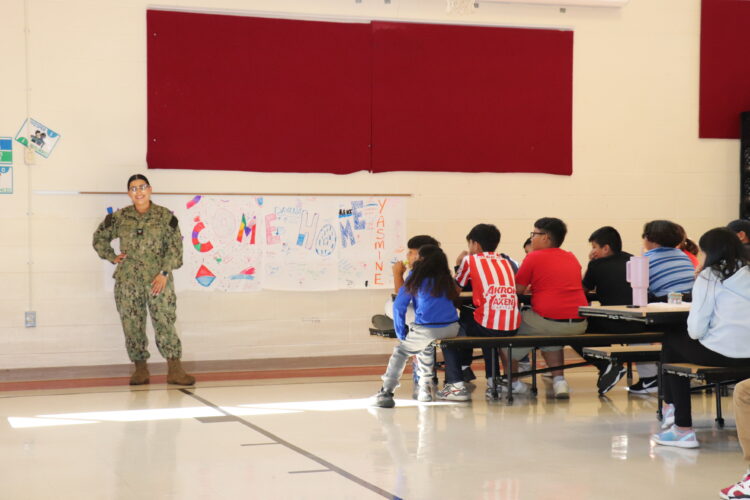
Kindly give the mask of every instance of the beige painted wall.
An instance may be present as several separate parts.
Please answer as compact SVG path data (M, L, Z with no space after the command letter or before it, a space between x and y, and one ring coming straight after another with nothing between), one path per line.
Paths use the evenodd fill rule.
M521 244L537 217L558 216L570 225L566 246L585 262L590 231L608 223L621 230L627 251L639 251L641 224L651 218L669 218L681 222L693 237L736 216L738 172L736 140L698 140L699 0L634 0L623 9L570 8L564 13L555 7L482 4L472 15L448 16L442 0L363 0L360 5L351 0L208 0L186 3L164 2L159 6L252 12L295 17L351 17L574 29L574 174L570 177L531 174L359 173L348 176L177 171L146 171L157 191L293 191L336 192L409 192L408 233L430 233L440 239L451 257L463 249L466 231L477 222L497 223L504 235L500 250L521 258ZM40 193L46 191L121 190L129 174L145 170L146 125L145 2L136 0L5 0L0 3L2 62L0 66L0 136L14 135L27 113L63 135L51 158L26 167L20 147L15 150L15 194L0 196L0 369L126 363L127 359L112 296L103 289L102 265L90 246L91 234L102 215L102 201L94 196ZM266 292L243 294L182 293L179 297L178 322L187 361L387 353L392 343L366 335L370 315L381 311L385 292L358 291L321 293ZM23 311L37 310L38 327L23 328Z

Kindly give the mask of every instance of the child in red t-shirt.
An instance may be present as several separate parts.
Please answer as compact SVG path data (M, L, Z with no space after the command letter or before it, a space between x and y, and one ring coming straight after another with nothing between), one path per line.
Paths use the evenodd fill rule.
M526 256L516 277L517 291L522 294L531 292L531 309L522 311L522 323L518 331L518 335L576 335L585 333L588 321L578 315L578 307L588 305L581 283L581 266L573 253L560 249L567 232L567 227L562 220L555 218L541 218L535 222L531 237L533 251ZM554 396L559 399L567 399L569 395L569 387L564 378L562 369L552 371ZM562 346L542 347L542 354L548 366L561 366L563 362ZM516 349L513 357L518 359L527 353L528 349Z

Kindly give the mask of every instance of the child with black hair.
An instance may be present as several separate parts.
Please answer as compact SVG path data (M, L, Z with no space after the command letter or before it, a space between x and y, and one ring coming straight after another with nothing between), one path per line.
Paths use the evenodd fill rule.
M732 221L727 224L727 227L734 232L743 244L748 256L750 256L750 220L746 219L738 219Z
M458 332L458 316L455 305L459 295L459 290L453 278L445 255L437 245L424 245L419 248L418 258L414 263L412 271L401 288L394 302L394 326L400 342L394 349L389 361L386 372L382 377L383 385L375 397L374 406L385 408L394 408L393 391L397 388L408 358L413 355L417 356L419 372L419 387L418 400L424 402L432 401L432 379L434 375L434 340L456 336ZM411 303L414 307L416 317L411 324L406 324L406 310Z
M622 250L622 241L619 232L611 226L605 226L593 231L588 240L591 245L588 265L582 281L584 292L595 292L591 299L599 301L602 306L632 304L632 288L626 277L626 264L633 255ZM615 364L593 358L586 358L600 370L597 382L599 394L604 394L613 388L626 372L625 367L620 363ZM627 322L593 317L588 319L587 333L637 333L643 331L643 325L636 322ZM583 348L575 348L581 356Z
M434 245L440 247L440 242L434 238L428 235L416 235L409 239L407 243L407 252L405 261L397 261L392 265L392 269L394 285L394 292L396 295L404 284L405 279L411 271L412 267L418 256L419 248L425 245ZM385 314L376 314L371 319L372 324L375 329L385 333L391 337L394 332L393 309L393 297L390 295L385 304L384 310ZM417 359L413 359L413 373L414 391L413 396L416 400L418 394L419 380ZM413 306L410 304L407 308L405 321L408 324L414 321L415 316Z
M502 337L515 335L520 323L520 317L515 290L515 269L510 259L503 255L495 252L501 238L500 231L492 224L477 224L466 236L468 250L461 253L457 260L458 267L456 279L459 286L464 287L470 283L472 288L472 301L475 308L472 314L461 314L461 326L465 334L469 336ZM446 367L445 387L437 394L440 399L466 401L471 399L470 394L463 380L461 362L464 358L460 349L443 348ZM485 372L488 385L486 395L490 395L496 390L492 376L492 348L482 348L485 362ZM526 385L519 381L514 381L513 390L517 392L527 392ZM494 369L496 374L500 366L495 365Z
M687 321L687 332L668 332L662 341L661 363L687 362L710 366L747 366L750 362L750 327L747 312L750 307L750 262L740 241L732 231L726 228L715 228L705 233L699 240L700 247L705 255L704 265L692 289L693 301ZM663 428L667 430L651 437L656 444L696 449L699 445L692 427L690 386L688 378L664 374Z
M527 238L524 242L523 245L523 249L525 254L527 254L531 252L532 251L531 238Z
M537 220L530 235L533 251L527 255L518 272L516 279L518 293L523 294L531 292L531 309L522 310L522 322L518 330L518 335L579 335L586 331L587 321L578 314L579 307L588 305L581 283L581 267L573 253L560 249L567 233L567 227L561 219L546 217ZM569 395L569 387L564 377L562 368L552 371L554 396L559 399L567 399ZM548 366L562 366L563 362L562 346L542 347L542 354ZM514 358L518 359L528 353L529 349L514 349Z
M419 248L425 245L434 245L440 247L440 242L434 238L428 235L416 235L409 239L407 243L407 248L406 261L399 261L394 263L392 267L394 286L394 293L398 293L418 256ZM393 299L389 297L385 304L385 314L378 314L373 316L371 320L374 327L379 330L391 330L394 328L393 323ZM414 317L414 309L410 307L407 311L407 315L406 319L407 323L413 321Z

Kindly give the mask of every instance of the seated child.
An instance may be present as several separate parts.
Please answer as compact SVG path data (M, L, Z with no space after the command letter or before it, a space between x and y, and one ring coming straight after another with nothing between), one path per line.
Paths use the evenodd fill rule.
M515 290L514 267L509 258L495 252L501 237L500 231L492 224L477 224L467 235L468 250L461 253L457 260L459 264L456 279L459 286L464 287L471 283L474 310L472 315L461 314L461 326L467 336L506 336L515 335L520 322L520 317ZM437 394L440 399L463 401L471 400L471 396L463 380L461 366L461 350L453 348L443 348L446 367L446 382L444 388ZM487 394L491 394L495 382L492 377L493 369L491 348L482 348L488 385ZM525 384L516 381L513 388L518 392L525 392ZM494 369L497 374L499 367L495 365Z
M421 246L429 244L440 247L440 243L434 238L428 235L418 235L409 239L407 243L407 249L406 261L399 261L393 264L392 268L394 284L394 294L398 293L418 256L418 251ZM393 300L390 296L385 304L385 314L380 314L372 316L372 323L374 328L381 330L390 330L394 328L393 323ZM412 306L410 305L407 311L406 322L411 323L414 319L414 311Z
M632 305L632 287L626 279L626 265L632 255L622 250L622 241L619 232L611 226L604 226L593 232L589 238L592 249L588 256L590 260L582 281L584 292L595 292L594 300L598 300L603 306L614 305ZM594 358L586 358L600 370L597 383L599 394L606 394L624 375L627 371L621 363L614 364ZM588 319L587 333L637 333L643 331L643 325L636 322L627 322L593 317ZM577 352L582 355L582 348L575 348Z
M440 247L440 243L434 238L428 235L418 235L409 239L407 243L407 249L406 261L399 261L393 264L392 268L394 284L394 293L398 293L418 256L418 251L421 246L429 244ZM389 295L384 308L386 314L378 314L373 316L371 321L374 328L385 331L394 330L393 315L393 298ZM418 378L418 364L416 358L413 358L413 365L414 399L418 396L419 379ZM413 322L415 317L413 305L409 304L406 313L406 323L409 324Z
M687 334L683 331L667 332L662 343L661 363L685 362L711 366L748 366L750 360L750 324L747 312L750 308L750 266L742 244L733 232L726 228L715 228L705 233L699 240L700 247L705 255L704 265L692 289L693 301L687 321ZM699 445L692 427L690 382L687 378L669 374L664 374L663 428L668 429L651 437L656 444L696 449Z
M587 327L587 321L578 314L579 307L588 305L581 283L581 267L573 253L560 249L568 229L562 220L555 218L541 218L535 222L531 237L533 251L527 255L520 267L516 279L518 293L524 294L531 290L531 309L522 310L522 322L518 330L518 335L574 335L583 334ZM554 396L566 400L569 396L569 387L564 378L562 368L552 371ZM563 362L562 346L542 347L542 354L548 366L561 366ZM514 349L514 358L519 358L527 353L529 349Z
M695 242L688 238L687 234L685 230L681 225L677 224L677 226L682 234L683 241L676 247L679 249L689 258L692 264L697 271L700 265L698 257L699 249Z
M464 382L470 382L477 379L471 368L473 357L473 349L469 348L453 348L461 353L460 361ZM462 305L459 310L459 324L462 326L459 332L459 336L463 336L468 335L463 325L470 324L476 307L473 305ZM499 255L510 263L514 274L518 272L518 263L509 256L500 251ZM518 369L521 371L527 371L531 368L528 356L518 361ZM457 260L454 270L457 274L466 252L463 252ZM472 288L471 281L469 281L461 288L462 292L471 292Z
M424 245L419 249L418 258L414 263L412 271L401 288L394 302L394 325L400 342L394 349L389 361L386 372L382 377L383 383L382 387L375 397L374 405L383 408L391 408L395 406L393 391L399 386L399 382L409 356L417 355L419 374L419 387L418 400L423 402L432 401L432 379L434 375L434 340L456 336L458 329L458 316L455 305L459 292L451 273L446 256L437 245ZM406 310L411 303L414 307L415 319L411 324L406 325Z
M531 252L532 251L531 238L528 238L524 241L523 246L523 247L525 255Z
M683 294L683 300L690 301L690 293L695 277L695 268L683 251L677 248L684 240L684 230L676 223L664 220L655 220L645 224L642 235L645 252L643 255L649 258L649 281L648 298L649 302L666 302L669 292L678 292ZM636 394L656 393L658 389L657 383L657 367L655 363L636 363L639 376L639 380L628 388L629 392ZM684 326L680 328L684 331Z
M734 232L743 244L749 256L750 254L750 220L744 219L738 219L728 223L727 227Z

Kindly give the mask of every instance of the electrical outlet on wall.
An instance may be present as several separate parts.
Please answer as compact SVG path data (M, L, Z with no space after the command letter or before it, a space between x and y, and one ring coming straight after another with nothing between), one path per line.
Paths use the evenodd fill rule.
M29 328L34 327L36 327L36 312L34 311L26 311L24 316L25 320L25 327Z

